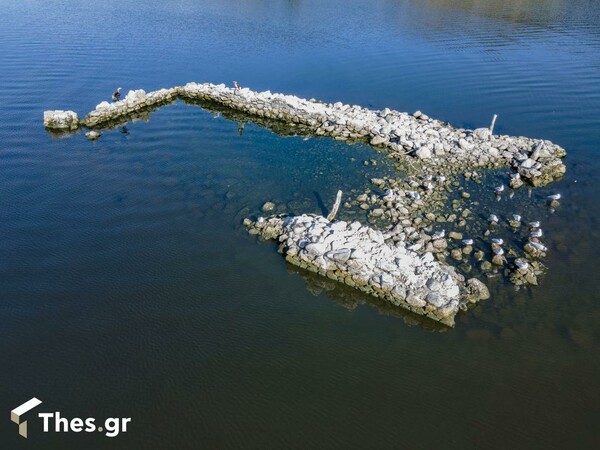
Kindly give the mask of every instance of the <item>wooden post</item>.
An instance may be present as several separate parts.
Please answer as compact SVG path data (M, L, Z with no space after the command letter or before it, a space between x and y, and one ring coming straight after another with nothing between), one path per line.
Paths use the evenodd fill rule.
M495 124L497 117L497 116L498 115L494 114L490 127L490 135L493 135L493 132Z
M341 203L342 197L342 191L338 190L336 198L336 200L331 211L327 217L328 222L329 221L333 221L337 213Z

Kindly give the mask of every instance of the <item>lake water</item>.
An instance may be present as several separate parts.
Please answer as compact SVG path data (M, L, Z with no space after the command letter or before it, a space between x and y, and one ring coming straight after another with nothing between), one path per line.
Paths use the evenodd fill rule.
M597 448L600 436L600 343L598 155L600 144L600 4L592 0L427 0L235 1L211 0L78 2L74 1L0 0L0 404L5 418L0 423L0 448L545 448ZM373 107L423 112L462 127L486 126L496 112L496 132L554 140L568 151L565 179L535 191L520 204L544 224L548 270L539 287L517 291L499 278L486 279L493 298L458 316L456 329L445 329L286 265L273 243L259 243L242 229L241 218L258 214L263 201L272 200L288 213L321 212L332 204L337 190L366 189L371 177L394 173L383 157L366 145L279 135L249 122L240 137L237 122L181 101L154 112L149 119L104 132L99 141L90 143L82 134L54 139L41 126L45 109L73 109L83 115L117 88L151 90L195 81L230 82L235 79L248 87ZM40 420L31 412L29 440L19 437L8 412L35 395L44 402L36 409L69 417L132 417L128 432L111 439L99 433L42 433ZM542 202L549 191L563 194L562 206L552 215Z

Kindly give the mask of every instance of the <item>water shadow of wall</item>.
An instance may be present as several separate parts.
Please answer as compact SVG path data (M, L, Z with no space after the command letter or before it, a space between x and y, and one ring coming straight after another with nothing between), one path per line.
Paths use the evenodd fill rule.
M286 268L288 273L298 275L304 279L308 291L315 296L326 295L328 299L341 306L349 310L353 310L361 305L366 304L374 308L382 315L402 319L405 324L412 326L418 326L426 331L435 332L446 332L452 329L440 323L422 316L417 315L409 311L385 301L369 295L345 285L286 262Z

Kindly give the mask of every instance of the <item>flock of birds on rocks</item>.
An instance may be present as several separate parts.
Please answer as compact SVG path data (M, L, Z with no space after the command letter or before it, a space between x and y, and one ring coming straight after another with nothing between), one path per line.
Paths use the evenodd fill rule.
M510 253L514 258L513 264L517 275L527 275L527 280L515 279L514 274L510 279L517 284L525 284L526 282L534 284L537 282L533 268L539 274L541 266L536 262L532 268L532 262L545 255L548 249L540 240L544 235L540 221L536 220L525 222L520 214L512 214L508 221L510 228L517 229L523 226L528 227L528 238L523 248L526 257L518 257L514 251L505 250L505 239L498 237L490 238L492 259L492 264L502 266L507 262L505 255ZM491 213L487 219L488 226L483 236L488 236L501 221L497 214ZM546 196L546 204L552 208L558 207L561 194L557 193ZM461 240L464 254L471 254L475 239L465 238ZM441 239L446 236L445 230L437 230L431 236L432 240ZM494 192L497 197L501 196L506 190L504 184L494 187ZM512 179L518 179L518 174L511 176ZM430 178L425 176L426 183ZM511 188L511 199L514 194Z
M512 214L502 220L496 212L482 218L483 242L478 246L476 236L463 236L465 231L478 234L473 225L469 226L467 221L475 219L468 207L460 206L464 200L471 198L471 194L462 189L461 199L453 200L453 210L459 214L435 213L431 212L442 208L447 198L443 192L452 192L451 184L446 183L446 177L424 174L401 179L386 178L382 179L374 178L371 183L385 192L382 196L367 192L356 197L356 201L361 209L368 210L369 221L391 219L387 237L395 242L401 241L410 249L419 253L433 251L441 261L448 256L459 264L458 268L467 272L472 270L472 256L485 276L492 277L498 275L499 270L516 285L537 284L537 277L543 272L544 266L540 261L546 254L548 249L541 240L544 234L539 220L526 220L519 214ZM559 205L561 194L552 194L546 197L547 205L553 208ZM499 233L504 222L513 230L513 237L500 237ZM436 223L455 224L457 230L436 229ZM480 175L475 172L467 172L464 180L480 181ZM495 195L510 195L506 186L492 189ZM523 241L521 245L514 246L514 239ZM486 248L491 258L486 258ZM352 205L348 203L344 206L348 209ZM514 195L515 191L511 187L510 192ZM458 182L454 180L453 185L458 186ZM400 213L395 216L394 209Z
M546 254L548 249L541 240L544 234L539 220L526 220L519 214L512 214L502 219L497 212L482 217L482 235L479 240L474 226L476 222L467 223L476 219L464 201L471 198L471 194L461 188L461 197L452 201L453 213L440 212L447 200L446 192L453 192L452 185L459 187L458 181L449 182L445 176L424 174L409 176L405 178L372 178L371 183L384 192L378 196L369 190L363 194L357 196L353 204L368 212L368 221L373 222L382 220L390 222L386 237L396 243L402 242L409 249L420 253L432 251L438 259L443 260L448 256L457 262L459 270L470 272L475 261L485 276L492 277L498 275L500 271L516 285L537 284L537 277L543 272L544 266L540 261ZM513 197L517 190L501 184L492 189L495 195ZM545 198L551 211L560 204L561 194L551 194ZM465 180L480 181L481 176L476 172L464 172ZM505 222L513 232L512 237L499 235ZM456 226L455 230L448 232L437 227L438 222ZM352 204L348 201L344 208L351 208ZM472 236L463 236L464 232L476 234ZM487 251L491 255L489 259L485 257ZM515 240L522 243L515 246ZM530 199L532 190L527 192Z

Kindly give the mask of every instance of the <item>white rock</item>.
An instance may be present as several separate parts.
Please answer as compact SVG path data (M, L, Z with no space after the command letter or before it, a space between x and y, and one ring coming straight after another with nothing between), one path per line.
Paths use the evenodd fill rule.
M475 147L475 145L471 143L470 143L463 138L462 137L459 141L459 144L460 148L466 151L470 151L474 149Z
M111 109L111 105L110 103L106 101L103 101L97 105L95 109L97 111L103 111Z
M473 131L473 135L479 139L485 140L489 140L491 136L491 132L490 132L489 128L478 128Z
M347 262L351 255L351 249L347 248L342 248L337 250L331 251L326 254L326 257L335 261L336 262L343 263Z
M43 120L45 127L50 129L69 130L76 130L79 126L79 121L78 117L76 113L72 111L54 110L49 111L44 111Z
M327 246L321 243L308 243L304 248L309 255L315 257L323 255L327 250Z
M427 147L420 147L416 152L416 156L420 159L427 159L431 158L431 150Z
M390 140L387 138L382 136L376 135L370 140L371 145L375 146L387 143Z
M520 165L521 168L528 169L533 167L535 163L536 162L532 159L528 158L529 159L524 160Z

